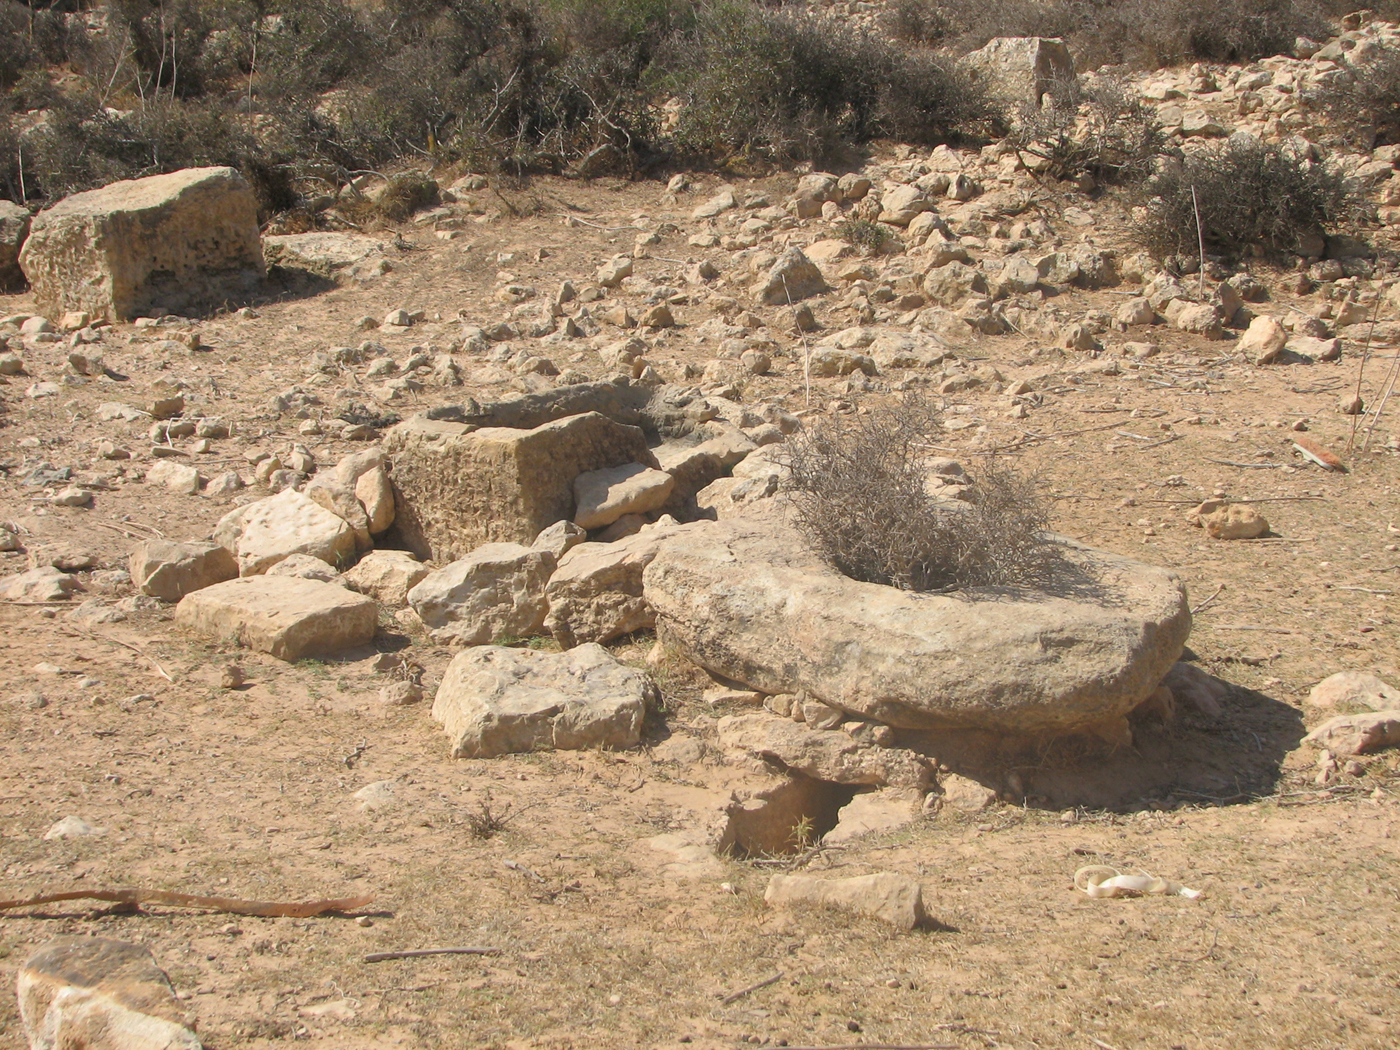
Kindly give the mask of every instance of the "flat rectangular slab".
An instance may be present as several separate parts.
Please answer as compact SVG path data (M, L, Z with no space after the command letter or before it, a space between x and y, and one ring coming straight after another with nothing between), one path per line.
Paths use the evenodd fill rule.
M288 661L329 654L372 641L378 620L378 604L372 599L336 585L292 577L250 576L211 586L186 595L176 608L176 621L217 639L232 638L242 645Z

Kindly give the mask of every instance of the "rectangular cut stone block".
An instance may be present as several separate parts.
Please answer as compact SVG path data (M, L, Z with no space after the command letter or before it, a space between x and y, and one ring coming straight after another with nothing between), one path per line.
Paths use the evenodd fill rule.
M210 166L120 182L65 198L34 218L19 261L41 309L51 318L72 310L124 321L159 306L177 308L195 301L251 290L264 272L256 205L251 189L234 168Z
M377 602L334 584L283 576L249 576L212 586L186 595L176 608L177 621L215 638L234 637L240 644L288 661L329 654L372 641L378 620Z
M641 429L616 422L598 412L588 412L549 422L532 429L485 428L415 417L393 428L386 437L386 449L392 460L396 507L395 526L404 545L421 558L444 562L458 559L487 542L531 543L541 530L558 521L572 518L575 510L574 480L580 473L630 463L658 466Z

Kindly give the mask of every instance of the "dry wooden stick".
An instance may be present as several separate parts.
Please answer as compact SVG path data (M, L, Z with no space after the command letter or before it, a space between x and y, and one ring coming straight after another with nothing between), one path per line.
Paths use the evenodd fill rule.
M174 680L156 660L137 646L106 635L93 632L88 632L91 637L104 640L133 652L150 662L161 676L173 684Z
M1193 616L1197 614L1203 610L1221 594L1226 587L1223 583L1218 586L1218 590L1190 611Z
M790 1047L786 1050L960 1050L955 1044L883 1044L860 1043L854 1044L823 1046L806 1046Z
M1303 633L1290 629L1253 625L1212 625L1213 629L1225 631L1246 631L1295 635Z
M1281 464L1269 463L1246 463L1221 459L1210 457L1202 457L1208 462L1239 468L1250 469L1277 469Z
M724 997L720 1000L722 1005L728 1005L756 991L769 986L779 981L786 975L780 971L773 975Z
M342 912L366 906L374 900L373 895L338 899L326 899L304 902L264 902L192 895L168 891L126 888L114 890L80 890L38 895L25 899L0 901L0 911L75 900L94 900L123 904L157 904L175 907L200 908L248 916L307 918L334 911Z
M491 955L500 953L500 949L491 947L459 946L461 947L444 947L371 953L364 956L364 962L369 963L384 961L447 955Z
M1362 449L1363 452L1369 452L1374 430L1380 419L1384 409L1395 388L1397 377L1400 377L1400 355L1395 355L1390 369L1382 383L1383 392L1379 403L1375 409L1368 427Z
M1355 397L1359 401L1361 397L1362 381L1367 362L1369 359L1380 302L1380 297L1378 294L1373 305L1373 309L1367 338L1358 372ZM1353 450L1355 437L1361 414L1352 417L1352 423L1346 448L1349 453Z

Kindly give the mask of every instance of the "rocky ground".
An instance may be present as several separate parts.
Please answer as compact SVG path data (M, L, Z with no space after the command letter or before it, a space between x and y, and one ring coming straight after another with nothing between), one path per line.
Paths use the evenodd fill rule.
M0 916L0 957L9 975L50 936L95 933L150 945L209 1046L227 1050L303 1040L331 1047L801 1045L1382 1047L1392 1045L1400 967L1391 927L1399 757L1392 751L1333 761L1301 737L1347 707L1311 693L1331 673L1361 670L1400 683L1394 592L1400 589L1400 422L1380 401L1400 359L1391 226L1362 230L1374 251L1174 279L1135 247L1124 202L1043 181L998 146L979 151L888 149L851 173L727 181L694 174L663 183L457 180L447 203L398 229L326 243L277 242L271 295L203 318L169 316L101 327L42 313L26 293L0 297L7 353L0 356L0 621L0 897L119 885L271 901L375 895L349 915L271 919L63 902ZM993 453L1040 480L1062 534L1181 574L1195 615L1187 658L1228 686L1219 704L1134 722L1134 745L1105 760L1052 755L978 797L827 848L749 861L716 858L705 843L731 792L754 782L756 766L725 748L717 722L755 707L679 661L651 661L660 694L636 747L454 759L427 707L458 646L435 641L411 609L383 603L372 643L292 663L197 632L131 583L127 557L137 543L205 539L228 512L377 445L392 422L436 406L499 400L619 373L688 389L716 434L771 441L788 425L921 388L943 404L942 455L975 469ZM1185 142L1232 133L1321 135L1296 90L1392 28L1368 25L1304 58L1156 73L1140 85ZM931 923L912 931L838 913L763 904L774 871L843 876L889 871L919 879ZM1149 872L1203 891L1201 898L1092 899L1074 889L1074 872L1089 863ZM1186 514L1219 497L1268 519L1257 538L1215 539ZM1400 183L1395 146L1349 157L1385 222ZM867 255L836 235L852 217L885 224L893 250ZM447 945L490 947L498 954L365 962L369 953ZM653 639L646 630L606 643L624 663L644 667ZM423 703L384 703L407 666L421 668ZM21 1045L15 999L0 996L0 1032ZM817 264L797 293L792 247Z

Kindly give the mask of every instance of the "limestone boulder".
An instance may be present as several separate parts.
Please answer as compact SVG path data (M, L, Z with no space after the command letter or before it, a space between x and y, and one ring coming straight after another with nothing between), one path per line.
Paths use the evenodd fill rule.
M1074 85L1077 79L1072 58L1063 40L1038 37L999 37L991 40L983 47L964 56L959 62L960 67L972 73L992 97L1015 106L1043 107L1047 95L1054 95Z
M431 716L445 727L453 757L479 758L544 749L625 748L638 743L647 705L656 699L655 686L645 672L623 665L598 644L588 644L558 654L490 646L468 649L456 655L448 666L435 697Z
M644 593L656 612L658 634L698 665L771 695L806 690L811 697L873 721L904 728L976 728L1025 733L1060 732L1122 724L1125 715L1150 695L1181 654L1191 623L1184 586L1175 573L1058 539L1063 568L1059 581L1043 590L972 589L946 594L917 594L847 579L806 551L790 530L740 520L724 521L662 550L644 572Z
M675 487L676 480L669 472L635 463L581 473L573 482L575 505L574 523L585 529L597 529L611 524L627 514L645 514L663 507Z
M0 599L9 601L32 602L46 602L63 600L80 588L79 581L74 577L56 568L48 566L39 566L18 574L0 578Z
M753 292L756 298L765 305L783 305L823 293L829 289L819 268L799 249L794 247L787 250L761 279L754 285Z
M878 217L879 221L906 228L916 216L933 208L933 204L925 195L923 190L914 185L902 185L884 195L881 201L881 211Z
M1307 735L1305 742L1330 751L1334 757L1343 758L1375 751L1400 744L1400 708L1338 716L1327 721Z
M54 317L73 310L119 322L158 309L170 310L201 300L244 294L256 287L264 272L256 205L252 190L233 167L206 167L123 181L66 198L34 217L19 260L41 310Z
M31 1050L200 1050L202 1043L188 1026L190 1021L175 994L168 977L146 947L114 939L94 937L60 937L46 943L18 968L17 995L21 1021Z
M271 236L264 239L263 254L267 265L307 271L320 277L341 283L351 282L355 279L377 276L389 268L385 256L389 246L385 241L366 235L338 233L305 233Z
M355 532L345 520L292 488L235 509L221 519L215 529L213 538L236 556L241 576L263 574L278 562L292 554L306 554L336 567L352 559L356 549Z
M407 593L430 574L431 567L420 562L404 551L381 549L366 554L358 563L343 574L342 579L345 585L360 593L368 595L383 605L393 607L401 607L407 604Z
M128 568L133 583L143 594L176 603L187 594L238 577L238 562L228 549L217 543L174 543L162 540L151 540L139 545L131 554Z
M465 557L432 572L408 592L407 601L438 641L472 646L485 644L504 638L529 638L542 632L548 607L544 590L557 564L551 552L512 543L484 544Z
M604 642L653 625L656 618L643 593L642 573L665 543L706 526L704 522L685 525L649 525L637 534L612 543L584 543L571 548L560 560L545 590L548 612L543 626L565 649L586 642Z
M560 520L571 520L575 514L574 479L585 472L632 463L657 467L641 428L620 424L597 412L587 412L544 423L531 429L492 427L478 429L466 424L415 417L395 427L386 436L386 449L393 462L397 534L403 545L421 558L442 561L458 558L487 542L531 543L542 530Z
M186 594L176 609L176 621L216 640L233 639L242 645L287 661L322 656L371 642L378 622L378 603L338 585L292 577L262 575L232 580Z
M1276 361L1288 342L1288 333L1277 319L1271 316L1260 314L1253 319L1237 344L1237 349L1256 365L1266 365Z
M1333 674L1313 687L1308 698L1311 705L1320 708L1363 708L1375 711L1400 708L1400 690L1374 675L1366 672L1344 671Z
M877 919L906 930L913 930L927 921L920 884L910 877L891 873L880 873L840 879L823 879L811 876L778 874L771 877L764 895L765 903L775 908L821 907Z
M19 254L30 229L31 217L28 209L7 200L0 200L0 290L16 287L24 282L24 275L19 264Z
M368 550L373 537L382 534L392 525L394 518L393 493L387 470L387 458L381 449L373 448L341 458L333 469L319 472L305 485L304 494L316 503L345 520L355 533L357 547L361 550Z

